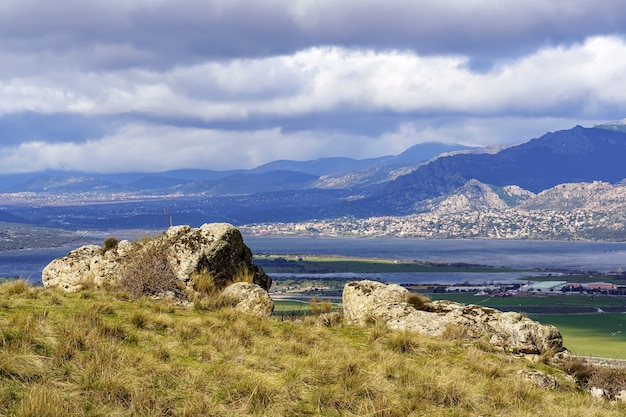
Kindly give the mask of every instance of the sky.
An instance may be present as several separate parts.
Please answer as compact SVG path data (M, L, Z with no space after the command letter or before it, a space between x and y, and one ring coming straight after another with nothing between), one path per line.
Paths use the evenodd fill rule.
M415 144L432 141L477 146L509 145L525 142L547 132L626 118L626 1L613 0L187 0L1 0L0 9L0 173L34 172L47 169L98 172L154 172L186 168L221 170L251 168L278 159L306 160L335 155L359 159L399 153Z

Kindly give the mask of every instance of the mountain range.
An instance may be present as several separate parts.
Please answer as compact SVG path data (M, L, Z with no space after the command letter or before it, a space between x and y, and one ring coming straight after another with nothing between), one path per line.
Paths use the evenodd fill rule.
M419 213L443 213L461 209L480 211L518 207L530 210L541 206L554 208L557 201L565 209L573 204L566 194L572 194L572 186L556 187L563 184L605 184L587 188L586 201L593 201L595 195L623 182L626 177L626 133L622 122L589 128L577 127L546 134L522 144L501 149L488 149L436 143L417 144L401 154L362 160L346 158L324 158L308 161L275 161L250 170L219 171L196 169L151 173L98 174L79 172L51 171L0 176L0 220L75 228L162 227L164 206L177 223L195 224L214 221L226 221L236 224L304 220L342 217L403 216Z

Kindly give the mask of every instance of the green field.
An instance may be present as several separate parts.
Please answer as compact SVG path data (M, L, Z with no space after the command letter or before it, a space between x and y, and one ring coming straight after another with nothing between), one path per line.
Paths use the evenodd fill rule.
M579 355L626 359L626 314L587 314L583 315L530 315L534 319L543 324L551 324L557 327L563 336L565 347L575 354Z
M583 295L565 295L561 294L542 296L538 295L518 297L494 297L478 296L466 293L452 293L432 294L428 294L431 299L436 300L444 299L465 304L474 304L497 308L508 307L553 307L557 308L578 307L607 308L616 307L622 307L626 309L626 297L607 296L597 295L593 296Z

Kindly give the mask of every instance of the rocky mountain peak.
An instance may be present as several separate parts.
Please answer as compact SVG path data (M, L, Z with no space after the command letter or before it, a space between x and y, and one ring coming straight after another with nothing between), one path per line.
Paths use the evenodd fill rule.
M438 215L472 211L479 211L508 208L508 204L489 186L475 179L471 179L462 186L458 191L441 201L433 211L433 213Z

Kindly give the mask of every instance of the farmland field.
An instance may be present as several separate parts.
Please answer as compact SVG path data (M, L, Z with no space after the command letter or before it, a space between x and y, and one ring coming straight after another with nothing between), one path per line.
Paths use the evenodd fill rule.
M626 359L626 314L584 314L582 315L530 315L534 319L543 324L552 324L559 329L564 339L564 346L577 355Z

